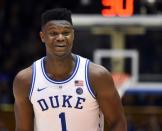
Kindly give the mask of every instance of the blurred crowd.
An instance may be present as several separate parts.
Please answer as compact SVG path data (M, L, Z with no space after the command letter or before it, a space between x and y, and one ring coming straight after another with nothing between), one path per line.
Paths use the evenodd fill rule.
M125 111L127 115L128 127L128 131L161 131L162 129L162 111L161 109L162 105L162 101L161 103L162 96L160 92L158 91L150 91L146 92L142 91L141 92L133 91L127 91L123 97L122 100L122 102L125 107Z

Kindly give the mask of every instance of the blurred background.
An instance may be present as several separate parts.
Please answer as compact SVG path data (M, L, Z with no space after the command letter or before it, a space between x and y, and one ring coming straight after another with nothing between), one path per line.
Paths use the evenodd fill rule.
M0 131L14 131L14 119L13 106L14 100L12 90L12 85L13 79L18 71L31 65L35 60L40 58L45 55L45 49L39 38L40 24L40 19L41 13L47 9L58 7L65 7L71 10L73 14L73 20L75 31L75 36L73 52L88 58L96 63L104 65L107 69L111 71L115 82L121 97L128 123L128 131L162 131L162 70L162 0L65 0L0 0L0 69Z

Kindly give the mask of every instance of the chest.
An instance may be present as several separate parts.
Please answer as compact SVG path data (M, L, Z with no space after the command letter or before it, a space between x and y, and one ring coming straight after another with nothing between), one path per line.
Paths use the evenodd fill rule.
M93 100L90 94L86 85L85 81L80 81L74 80L64 84L57 84L38 82L38 83L36 82L34 89L32 98L32 102L35 107L36 108L41 111L45 111L51 109L74 109L78 110L83 109L83 108L88 106Z

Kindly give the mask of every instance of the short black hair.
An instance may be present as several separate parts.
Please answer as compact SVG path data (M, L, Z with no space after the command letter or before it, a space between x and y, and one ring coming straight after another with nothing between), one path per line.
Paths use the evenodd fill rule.
M73 25L72 23L71 12L71 11L65 8L53 8L55 9L51 9L44 12L41 16L41 26L44 26L48 21L53 20L65 20L69 22Z

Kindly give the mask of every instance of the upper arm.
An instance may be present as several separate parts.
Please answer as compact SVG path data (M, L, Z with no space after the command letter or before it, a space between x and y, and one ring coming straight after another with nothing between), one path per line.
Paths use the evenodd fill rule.
M116 123L116 129L119 128L117 129L122 128L119 130L124 131L126 130L126 125L124 113L120 98L118 93L116 89L111 75L110 72L103 67L95 64L91 63L89 69L90 67L90 83L92 87L93 88L96 95L96 98L103 113L106 120L110 127L114 126Z
M30 86L32 75L32 69L30 68L28 68L18 73L15 78L13 84L13 91L15 100L14 107L16 123L16 131L32 131L33 129L33 110L32 105L29 99L29 95Z

